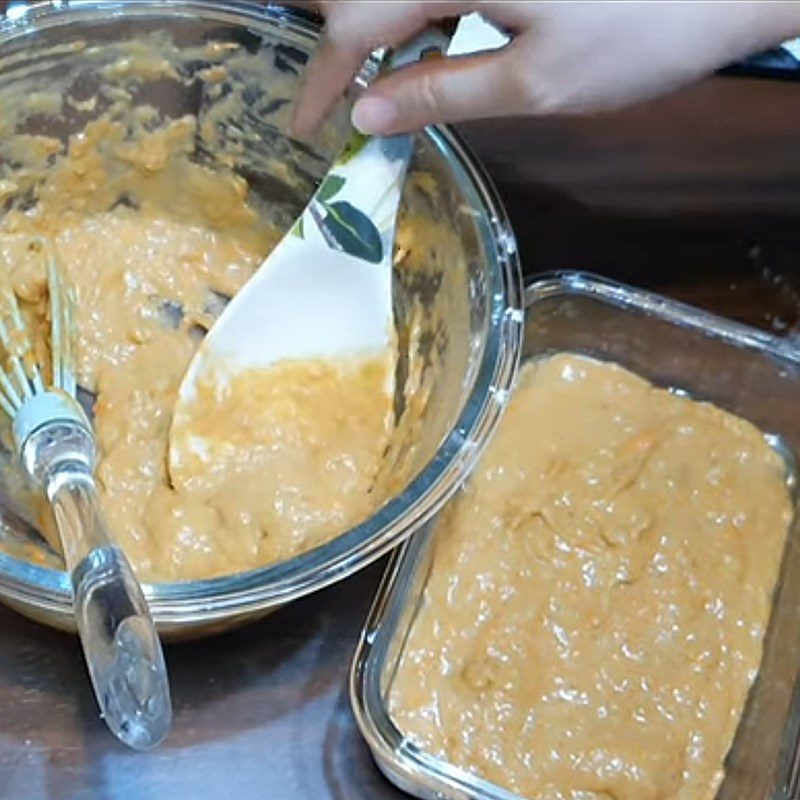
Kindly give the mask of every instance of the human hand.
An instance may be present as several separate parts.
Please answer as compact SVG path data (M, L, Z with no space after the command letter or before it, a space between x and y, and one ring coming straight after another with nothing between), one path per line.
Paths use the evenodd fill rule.
M378 79L353 106L353 124L363 132L383 135L420 129L428 124L498 116L589 113L610 110L674 89L743 56L771 46L800 33L800 3L790 0L783 2L646 2L625 3L591 2L460 2L324 0L316 4L326 18L325 34L306 74L306 85L296 104L293 128L300 136L312 133L338 97L346 89L370 52L378 47L400 45L437 19L479 11L485 18L510 33L513 40L500 50L454 58L433 59L397 70Z

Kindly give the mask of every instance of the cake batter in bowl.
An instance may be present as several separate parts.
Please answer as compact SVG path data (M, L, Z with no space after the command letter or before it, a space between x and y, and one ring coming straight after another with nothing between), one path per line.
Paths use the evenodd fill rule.
M459 486L494 427L516 370L521 332L519 269L511 231L492 190L458 141L447 130L430 130L421 138L404 200L396 253L397 388L393 397L381 398L370 373L323 376L327 394L306 396L291 387L312 384L289 374L280 402L291 411L275 427L309 438L302 421L321 408L337 409L341 416L320 434L322 460L298 464L297 474L319 470L322 480L261 482L257 474L189 497L192 481L172 485L164 457L175 390L200 336L289 225L348 136L344 107L312 144L298 143L286 135L290 104L318 30L298 12L276 11L254 3L94 3L60 9L43 4L0 28L0 189L4 256L19 294L34 315L44 298L20 243L29 232L51 236L79 297L80 369L87 407L94 413L102 457L98 474L110 523L143 579L156 621L164 634L196 635L227 627L333 582L373 561L431 517ZM47 536L47 520L37 516L35 501L6 463L0 595L10 606L50 624L71 628L70 589L54 553L26 538L20 519L26 519ZM219 407L220 422L235 428L235 412ZM263 452L282 443L270 439Z

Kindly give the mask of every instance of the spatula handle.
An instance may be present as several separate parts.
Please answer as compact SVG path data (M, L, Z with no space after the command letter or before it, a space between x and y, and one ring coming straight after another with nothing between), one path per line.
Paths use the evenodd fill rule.
M431 26L422 32L407 44L392 51L389 56L387 65L389 69L398 69L429 57L441 56L446 54L451 38L448 31L440 26Z
M48 490L73 586L75 619L101 715L112 732L126 745L139 750L155 747L165 738L171 727L172 713L169 686L162 650L145 598L125 554L112 541L102 515L93 478L78 465L65 464L49 476Z

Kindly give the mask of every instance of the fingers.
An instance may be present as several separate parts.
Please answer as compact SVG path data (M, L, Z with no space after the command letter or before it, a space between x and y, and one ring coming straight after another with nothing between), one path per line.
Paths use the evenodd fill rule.
M353 107L353 125L364 133L386 135L417 130L430 124L515 114L524 111L526 93L521 88L514 50L510 47L503 50L465 57L433 59L398 70L378 80Z
M327 38L323 36L311 61L305 70L302 90L294 106L291 126L292 134L301 137L308 137L314 132L356 75L364 60L360 50L347 49L338 47Z
M307 136L314 132L323 118L350 84L365 60L374 49L384 46L393 46L405 41L423 29L431 21L460 13L473 4L465 2L354 2L347 0L331 0L316 4L326 17L326 27L316 52L305 73L303 90L299 96L293 111L292 131L299 136Z

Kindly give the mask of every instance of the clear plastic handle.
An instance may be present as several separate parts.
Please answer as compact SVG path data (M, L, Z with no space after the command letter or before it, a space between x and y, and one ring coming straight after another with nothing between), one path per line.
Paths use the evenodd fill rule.
M100 508L93 479L81 469L71 470L67 464L50 476L48 490L73 586L75 618L92 683L102 717L118 739L136 750L155 748L167 735L171 727L172 713L169 685L161 646L142 591L122 550L111 541Z

